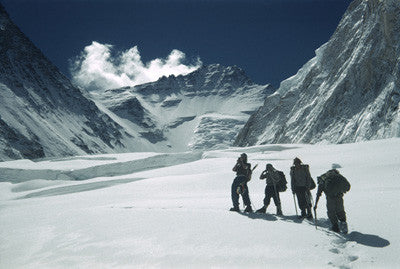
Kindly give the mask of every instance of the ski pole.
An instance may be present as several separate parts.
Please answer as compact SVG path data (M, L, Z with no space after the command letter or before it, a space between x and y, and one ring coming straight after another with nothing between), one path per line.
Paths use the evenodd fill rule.
M293 196L296 213L296 216L298 216L297 206L296 203L295 195L293 192Z

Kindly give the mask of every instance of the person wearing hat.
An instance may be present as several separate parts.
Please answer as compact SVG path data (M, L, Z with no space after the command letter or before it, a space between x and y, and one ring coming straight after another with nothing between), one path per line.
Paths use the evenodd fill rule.
M233 206L230 211L240 212L239 205L239 195L241 195L243 199L244 204L246 207L244 211L247 212L253 212L251 205L247 183L250 179L251 173L251 164L247 162L247 155L243 152L238 159L235 165L232 170L236 173L236 177L233 182L231 188L231 195Z
M331 228L334 232L341 232L347 235L348 229L346 218L346 213L344 207L343 195L350 190L351 186L347 179L337 170L337 166L333 165L331 170L322 175L317 177L318 187L315 205L313 210L317 209L318 202L323 191L326 197L326 202L327 214L330 221L332 225Z
M312 203L311 200L311 194L310 190L315 188L315 183L312 178L309 169L309 165L303 164L300 159L296 157L293 162L293 166L292 166L290 171L291 181L291 185L292 193L296 194L298 202L299 207L301 211L301 217L303 218L307 217L309 219L313 218L311 210Z
M258 213L266 213L267 208L270 203L271 198L273 198L276 208L276 214L281 216L282 214L281 203L279 195L279 190L277 189L278 185L281 180L281 174L282 172L275 169L272 165L273 164L267 164L266 166L266 170L262 172L260 176L260 180L265 179L266 179L265 196L264 201L263 199L264 206L256 211Z

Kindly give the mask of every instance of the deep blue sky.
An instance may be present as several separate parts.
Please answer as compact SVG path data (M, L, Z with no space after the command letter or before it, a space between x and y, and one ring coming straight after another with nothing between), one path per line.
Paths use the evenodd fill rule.
M215 0L183 0L165 1L93 0L0 0L13 20L20 28L65 75L70 76L68 60L77 55L93 41L115 45L117 50L124 50L137 45L144 61L167 56L172 49L179 49L192 59L200 57L204 64L217 63L225 65L236 65L244 69L251 79L259 84L272 83L276 88L280 81L294 75L301 66L314 56L314 51L330 38L351 1L347 0Z

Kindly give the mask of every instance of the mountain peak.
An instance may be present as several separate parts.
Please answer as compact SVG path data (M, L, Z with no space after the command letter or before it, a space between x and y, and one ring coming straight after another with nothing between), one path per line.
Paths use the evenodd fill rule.
M208 89L212 88L216 89L229 88L239 88L241 87L255 85L247 75L242 69L236 66L225 66L218 64L212 64L208 65L204 65L195 71L187 75L189 86L194 81L200 80L204 86L202 87Z
M232 66L224 66L220 64L211 64L207 65L204 65L199 68L191 73L186 75L182 75L174 76L176 75L163 76L159 78L156 82L161 83L168 83L168 81L174 81L178 79L183 79L186 77L197 77L197 78L201 77L211 79L211 78L216 79L222 80L228 83L231 82L238 84L249 85L255 84L251 80L247 75L244 70L237 66L236 65ZM145 84L155 84L153 82Z
M9 17L3 6L0 6L0 123L3 132L0 132L0 160L22 158L35 158L95 153L115 152L116 148L124 151L122 128L108 116L99 110L93 101L86 98L80 90L72 85L71 81L64 76L20 30Z
M139 133L156 147L171 150L179 151L193 149L205 149L226 147L231 145L238 131L253 112L261 106L265 97L273 91L269 85L262 86L254 84L247 76L243 70L236 66L225 66L218 64L210 64L201 67L195 71L186 75L162 77L157 81L131 87L111 90L97 93L96 99L116 115L129 121Z
M211 64L209 65L204 65L189 74L176 76L173 75L160 77L157 81L134 86L135 91L142 92L155 92L159 93L163 92L167 94L178 91L195 92L202 92L210 94L217 92L228 94L244 87L256 86L241 68L234 66L230 66L226 67L220 64Z
M266 98L264 105L258 112L251 117L237 138L236 145L244 146L267 143L317 143L321 142L340 143L345 143L400 136L400 55L400 1L362 0L357 0L352 2L330 40L316 51L316 56L303 66L296 75L282 82L276 93Z
M237 66L236 65L232 66L224 66L220 64L211 64L207 65L204 65L192 73L200 72L198 73L219 73L225 76L230 76L239 78L245 81L250 81L249 77L247 75L244 70Z

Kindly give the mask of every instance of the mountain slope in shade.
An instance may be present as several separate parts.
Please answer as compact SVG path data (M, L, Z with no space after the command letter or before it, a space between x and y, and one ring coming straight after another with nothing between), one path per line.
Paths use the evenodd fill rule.
M250 118L236 139L235 144L241 146L269 143L316 143L321 142L342 143L400 136L400 1L394 0L355 0L351 4L342 19L337 29L329 41L316 51L316 56L303 66L296 75L282 82L277 92L267 97L263 106L254 114Z
M261 86L253 83L247 76L243 70L235 66L225 67L218 64L204 66L187 75L163 77L157 81L131 87L91 92L94 99L99 104L120 118L121 124L139 132L141 137L153 144L155 151L181 151L197 149L208 149L223 148L231 145L240 129L244 126L250 114L260 107L265 97L273 91L270 85Z
M60 156L95 153L118 152L135 149L134 145L128 141L129 135L107 115L100 111L94 102L85 97L81 90L75 87L71 83L41 52L18 28L10 19L4 8L0 4L0 143L0 160L23 158L36 158L52 156Z

